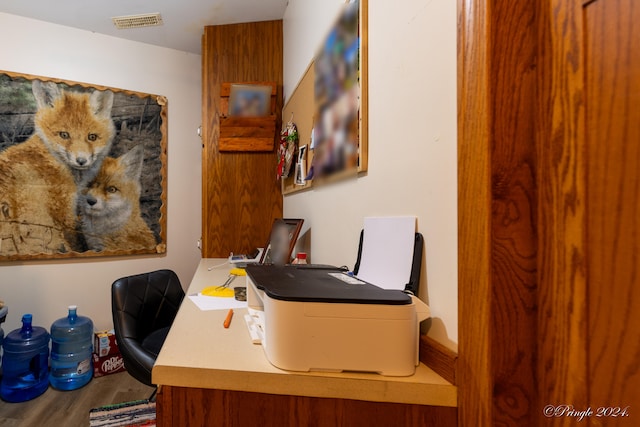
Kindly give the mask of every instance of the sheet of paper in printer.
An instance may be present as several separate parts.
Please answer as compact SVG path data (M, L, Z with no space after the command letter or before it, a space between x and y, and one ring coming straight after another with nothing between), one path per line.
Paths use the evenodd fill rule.
M412 264L416 227L416 216L398 216L396 217L365 217L363 241L360 265L357 277L363 280L376 285L385 289L395 289L404 290L406 285L409 281Z

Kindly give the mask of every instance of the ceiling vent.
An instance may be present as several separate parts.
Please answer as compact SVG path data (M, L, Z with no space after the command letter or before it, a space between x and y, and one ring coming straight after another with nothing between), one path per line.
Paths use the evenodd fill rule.
M162 16L158 13L151 13L149 14L145 14L113 17L112 20L117 29L123 29L140 28L143 27L158 26L163 24Z

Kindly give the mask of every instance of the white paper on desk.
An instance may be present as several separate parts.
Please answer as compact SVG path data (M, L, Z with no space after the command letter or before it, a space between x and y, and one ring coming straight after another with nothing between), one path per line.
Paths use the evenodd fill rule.
M400 217L365 217L364 222L364 229L362 249L359 268L357 277L363 280L385 289L395 289L404 290L406 285L409 281L412 266L416 227L416 217L410 216L402 216Z
M228 309L233 308L247 308L247 301L239 301L234 298L230 297L227 298L215 297L198 294L199 295L189 295L189 299L193 301L199 309L203 311L216 310Z

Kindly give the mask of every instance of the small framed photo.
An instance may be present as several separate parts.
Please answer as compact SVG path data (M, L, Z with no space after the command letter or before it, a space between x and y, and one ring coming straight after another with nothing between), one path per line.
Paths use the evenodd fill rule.
M303 219L285 219L279 218L274 221L269 238L261 257L260 264L271 264L282 265L290 263L292 253L303 224Z
M264 85L240 84L232 84L230 89L229 102L229 115L239 117L261 117L270 115L271 99L272 87Z

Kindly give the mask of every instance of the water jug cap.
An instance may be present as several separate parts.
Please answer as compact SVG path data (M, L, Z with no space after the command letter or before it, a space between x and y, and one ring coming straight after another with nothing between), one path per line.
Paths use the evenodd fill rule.
M24 314L22 318L22 321L23 325L21 329L22 332L28 333L32 332L33 328L32 327L32 314Z
M75 305L72 305L68 306L68 315L67 317L69 322L73 324L75 324L77 319L77 306Z

